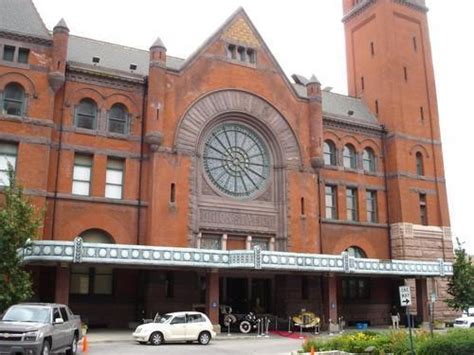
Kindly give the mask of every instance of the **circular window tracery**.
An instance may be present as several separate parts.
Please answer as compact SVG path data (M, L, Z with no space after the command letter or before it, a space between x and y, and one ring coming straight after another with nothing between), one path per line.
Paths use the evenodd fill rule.
M267 146L263 140L247 126L235 123L225 123L213 128L207 137L204 145L203 154L203 163L206 174L214 186L227 195L236 198L243 198L252 196L265 188L270 174L270 156Z

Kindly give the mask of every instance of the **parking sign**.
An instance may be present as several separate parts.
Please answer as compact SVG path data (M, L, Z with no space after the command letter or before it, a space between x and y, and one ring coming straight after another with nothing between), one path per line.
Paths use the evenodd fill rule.
M411 296L410 287L408 286L400 286L399 288L400 298L400 302L401 306L409 306L412 304L411 301Z

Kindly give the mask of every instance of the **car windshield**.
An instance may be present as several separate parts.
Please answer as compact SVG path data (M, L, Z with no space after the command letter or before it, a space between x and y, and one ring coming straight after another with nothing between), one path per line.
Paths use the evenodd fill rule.
M156 319L155 317L155 323L166 323L172 316L169 314L165 314L165 315L157 317Z
M31 322L48 323L50 322L50 308L46 307L30 306L13 306L7 311L3 317L3 321Z

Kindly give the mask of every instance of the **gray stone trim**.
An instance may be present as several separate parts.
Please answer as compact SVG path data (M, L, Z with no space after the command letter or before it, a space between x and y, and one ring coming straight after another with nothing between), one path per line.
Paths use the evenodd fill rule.
M445 183L446 181L444 177L436 177L438 178L423 176L419 176L415 174L408 172L397 172L395 173L390 173L386 174L387 178L391 179L396 178L407 178L415 180L422 181L438 183Z
M388 260L361 258L357 258L345 255L332 255L267 251L258 248L251 250L238 250L230 251L189 248L159 247L149 246L114 244L85 243L77 237L75 241L34 241L31 246L19 251L25 264L32 264L54 262L101 264L118 265L136 267L164 267L222 269L226 270L235 269L270 271L301 272L312 272L319 273L330 272L338 274L358 274L388 276L402 276L406 277L421 276L428 277L452 275L453 271L452 263L441 260L431 261L405 260Z
M441 145L442 144L440 140L435 140L427 138L418 137L402 133L396 132L391 132L386 135L386 139L388 140L396 138L396 139L400 139L412 141L423 144Z
M380 138L383 133L383 127L370 124L370 123L365 124L347 120L341 117L338 117L332 114L323 113L323 128L331 128L340 130L344 130L350 132L360 133L371 137L375 137Z
M141 158L139 150L135 153L127 150L127 151L107 149L99 149L95 147L77 145L71 144L67 144L63 143L61 147L63 151L64 150L77 151L84 153L91 154L99 154L121 158L135 159L139 159ZM149 158L146 154L144 160Z
M145 84L145 77L137 76L137 77L126 75L121 72L117 72L110 70L105 71L103 67L92 69L83 64L68 62L66 77L66 81L73 81L107 87L112 87L120 89L136 90L138 88L143 88Z
M46 145L50 145L51 142L49 137L33 136L28 136L15 134L0 132L0 140L5 141L17 142L22 143L35 144Z
M141 137L136 135L124 134L112 133L102 129L91 129L93 130L83 128L79 128L73 125L63 126L63 132L74 133L89 135L106 137L108 138L121 140L137 142L141 142ZM98 117L98 120L103 121L102 117Z
M0 31L0 37L3 38L9 39L14 41L18 41L35 44L51 47L53 44L53 42L51 38L44 38L31 36L23 34L20 34L12 32Z
M377 0L363 0L351 10L343 17L342 22L345 23L349 21L349 20L365 11L369 7L377 2ZM428 9L425 5L425 0L392 0L393 2L410 7L412 9L426 13Z
M436 195L437 193L438 192L434 189L416 188L410 188L410 191L413 192L420 194L418 193L423 193L431 195Z
M322 218L320 223L327 224L334 224L348 226L360 227L367 228L367 227L374 228L379 228L386 229L390 228L388 223L373 223L358 221L348 221L337 219L332 219Z
M0 122L3 121L7 121L21 123L30 124L36 126L41 126L51 128L56 128L56 125L51 120L47 119L33 118L34 117L22 116L23 117L8 115L0 114Z
M343 180L326 179L323 177L321 177L321 184L325 184L344 187L346 186L355 187L359 189L383 191L387 191L386 190L384 185L371 185L361 184L356 182Z
M93 203L97 203L114 205L127 206L131 206L135 207L139 205L138 200L126 200L112 199L103 197L93 196L82 196L74 195L67 193L59 193L55 196L53 192L48 192L47 197L49 199L67 200L72 201ZM142 200L140 203L140 207L148 207L148 202Z

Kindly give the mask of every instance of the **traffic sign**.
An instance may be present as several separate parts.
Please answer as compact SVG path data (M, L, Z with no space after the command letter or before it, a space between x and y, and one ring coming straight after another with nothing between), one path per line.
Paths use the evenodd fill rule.
M412 304L411 301L411 296L410 287L408 286L400 286L399 288L400 298L400 302L401 306L409 306Z

